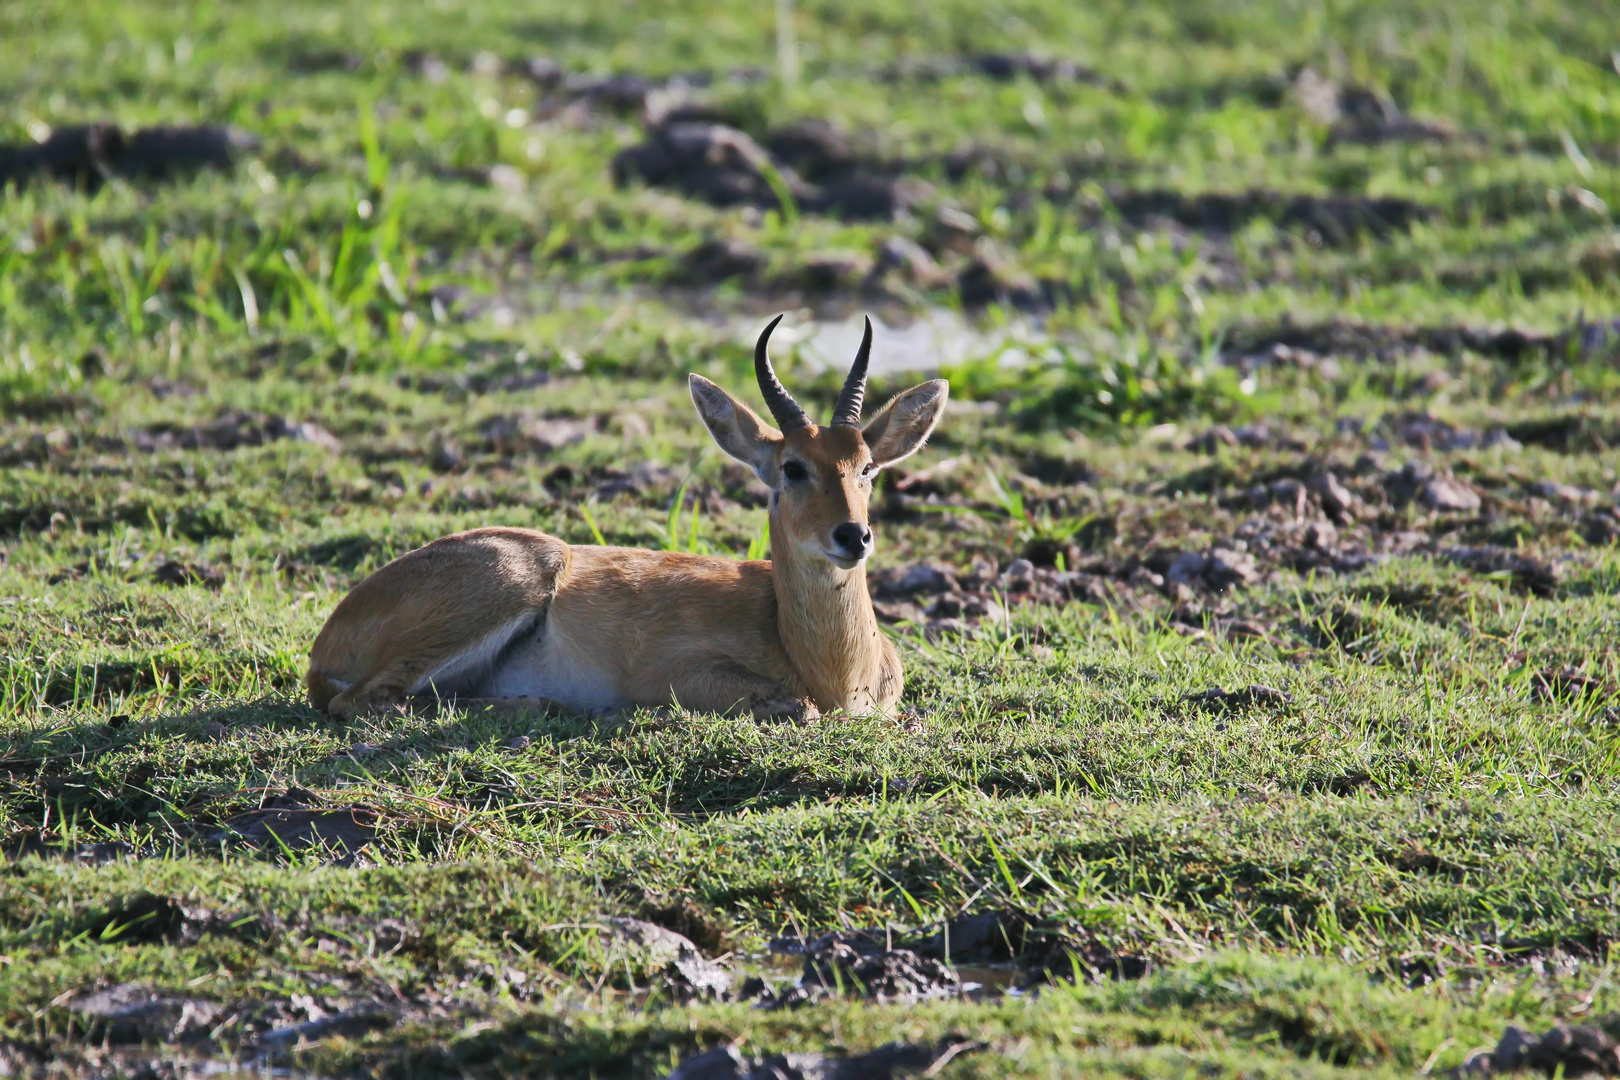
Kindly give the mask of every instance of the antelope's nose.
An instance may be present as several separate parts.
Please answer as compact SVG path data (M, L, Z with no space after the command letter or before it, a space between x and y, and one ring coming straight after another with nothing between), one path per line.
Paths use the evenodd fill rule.
M834 527L831 536L835 547L847 558L854 560L865 558L871 552L873 544L873 535L869 527L864 524L855 522L845 522Z

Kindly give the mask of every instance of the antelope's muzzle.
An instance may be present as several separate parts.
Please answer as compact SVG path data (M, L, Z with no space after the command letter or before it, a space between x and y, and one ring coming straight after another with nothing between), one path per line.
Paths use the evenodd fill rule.
M836 564L852 566L871 555L873 548L873 534L869 526L864 523L850 521L839 524L831 530L829 554Z

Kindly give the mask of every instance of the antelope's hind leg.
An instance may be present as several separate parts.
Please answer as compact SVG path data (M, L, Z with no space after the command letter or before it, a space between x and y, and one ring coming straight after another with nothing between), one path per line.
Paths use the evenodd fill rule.
M412 695L478 696L481 685L511 647L544 630L548 607L568 566L568 547L560 540L534 531L513 529L485 529L449 536L398 558L362 581L336 608L312 648L308 685L311 703L339 718L409 707Z

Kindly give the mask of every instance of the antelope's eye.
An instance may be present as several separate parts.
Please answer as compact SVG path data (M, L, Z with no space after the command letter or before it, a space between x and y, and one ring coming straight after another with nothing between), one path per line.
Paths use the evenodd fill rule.
M864 477L869 477L875 473L876 469L875 464L871 462L867 462L861 469L861 475Z
M808 472L804 465L796 461L788 461L782 467L783 476L789 481L794 482L805 481L808 477Z

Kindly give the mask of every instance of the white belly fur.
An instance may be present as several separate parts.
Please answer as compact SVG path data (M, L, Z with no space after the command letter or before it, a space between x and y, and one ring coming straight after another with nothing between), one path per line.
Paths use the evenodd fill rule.
M552 620L544 633L512 650L480 690L480 696L500 698L546 698L577 709L599 711L621 708L632 703L618 690L613 674L602 666L587 648L577 647Z

